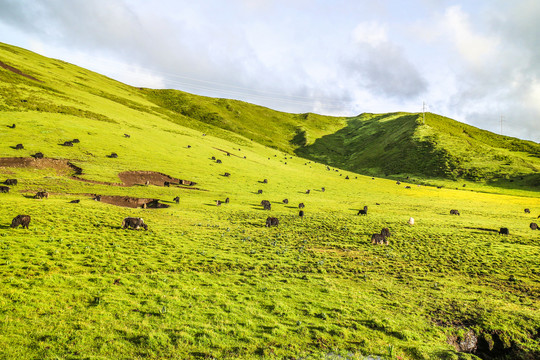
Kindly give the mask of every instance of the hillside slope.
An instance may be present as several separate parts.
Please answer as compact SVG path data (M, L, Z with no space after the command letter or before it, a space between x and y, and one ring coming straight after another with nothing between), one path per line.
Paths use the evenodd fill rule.
M323 136L310 145L300 147L295 151L298 155L349 170L367 174L387 176L393 175L446 178L455 180L461 178L473 181L496 182L510 184L536 187L540 186L540 145L532 142L494 134L436 114L426 113L424 124L422 114L393 113L391 114L363 114L347 120L347 126L332 134Z
M0 60L5 66L0 68L0 111L37 111L45 113L69 115L102 121L113 121L107 113L111 106L125 108L225 139L245 138L272 148L355 172L378 176L404 177L410 175L422 178L464 179L474 181L486 181L505 187L540 187L540 144L495 134L434 114L426 113L426 124L422 123L421 115L404 113L376 114L362 114L353 118L335 117L312 114L289 114L235 100L202 97L175 90L156 90L131 87L59 60L48 59L28 51L4 44L0 46Z

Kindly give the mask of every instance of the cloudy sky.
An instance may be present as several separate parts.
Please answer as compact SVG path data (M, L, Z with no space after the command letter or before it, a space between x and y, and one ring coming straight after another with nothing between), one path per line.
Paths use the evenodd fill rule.
M499 134L501 116L503 134L540 142L540 0L379 0L64 0L0 0L0 41L25 48L93 70L131 85L158 88L175 88L197 94L238 99L289 112L313 112L331 115L354 115L365 112L421 111L424 101L428 110Z

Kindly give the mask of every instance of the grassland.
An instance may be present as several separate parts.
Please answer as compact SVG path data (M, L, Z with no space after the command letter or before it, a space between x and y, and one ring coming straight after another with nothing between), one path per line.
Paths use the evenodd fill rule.
M197 182L197 190L157 186L120 187L71 179L70 170L0 167L0 179L17 178L20 182L0 198L0 357L8 359L265 358L362 358L371 355L387 359L534 359L540 355L539 325L540 231L531 231L529 225L540 213L540 199L536 188L496 188L500 194L480 183L436 179L446 187L419 186L420 179L399 185L394 181L336 169L291 154L297 146L315 145L317 140L346 126L345 119L305 115L305 125L298 131L298 116L263 110L279 121L290 121L290 126L272 128L270 139L260 141L256 123L222 125L228 119L206 122L190 106L189 94L176 101L173 93L157 98L152 90L132 88L58 60L47 59L18 48L1 45L0 59L43 82L37 82L0 68L0 157L28 157L39 150L49 158L67 159L83 169L82 179L119 183L117 173L130 170L156 171ZM117 195L159 199L171 207L164 209L130 209L93 201L90 194ZM119 225L125 216L141 216L149 226L149 231L122 230ZM453 346L472 332L479 342L475 354L460 352ZM389 246L371 246L370 235L388 226L392 234ZM9 229L10 220L19 213L33 216L29 229ZM279 217L280 225L274 229L263 226L267 216ZM509 237L481 230L509 227ZM46 188L52 195L39 201L30 196ZM408 115L398 114L391 118L409 127ZM263 198L272 201L272 211L264 211L259 204ZM75 137L81 141L72 148L58 145ZM297 204L304 201L306 217L299 219ZM355 215L365 204L370 208L367 216ZM232 202L217 207L214 201L228 197ZM450 216L449 209L459 209L461 216ZM116 160L105 156L113 151L120 155ZM417 221L413 227L406 223L411 215ZM211 100L226 107L230 100ZM171 105L158 104L171 96ZM25 150L11 148L23 142ZM180 205L171 201L179 195Z

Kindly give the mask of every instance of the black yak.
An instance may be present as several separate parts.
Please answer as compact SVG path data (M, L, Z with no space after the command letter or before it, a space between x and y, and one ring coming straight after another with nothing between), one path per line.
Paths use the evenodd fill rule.
M499 234L504 235L509 235L509 229L507 228L500 228L499 233Z
M165 187L170 187L170 182L169 181L165 181L164 184Z
M76 139L71 140L72 143L80 143L80 140L76 138Z
M304 217L304 212L305 211L301 210L299 212L299 217Z
M325 192L325 187L322 187L321 191L324 192Z
M388 245L388 241L384 235L380 234L373 234L371 238L371 242L372 244L383 245Z
M268 183L268 181L269 180L265 179L264 178L263 183L267 184L265 183Z
M223 176L228 177L230 177L231 174L227 172L225 172Z
M73 142L71 141L66 141L61 145L64 146L73 147Z
M0 186L0 193L9 193L10 188L7 186Z
M530 213L530 209L526 208L524 210L525 213Z
M277 226L279 225L279 220L277 218L273 217L268 217L266 220L266 227Z
M263 209L266 210L271 210L271 205L270 203L266 203L263 205Z
M44 158L44 154L42 152L38 152L33 155L32 156L37 159L41 159Z
M260 204L262 206L264 206L266 204L270 204L270 201L268 200L262 200Z
M263 190L259 189L257 192L257 194L262 194L263 192Z
M15 147L15 149L20 150L20 149L24 149L24 148L23 144L17 144Z
M306 194L310 194L310 190L308 190L310 189L306 190Z
M531 225L530 226L531 230L537 230L539 228L537 224L533 222L529 224Z
M17 185L18 182L17 179L8 179L4 181L4 184L7 185Z
M173 201L175 201L176 204L180 204L179 203L180 198L178 196L174 198Z
M450 209L450 214L453 215L460 215L459 211L454 209L452 209L451 211Z
M73 200L69 202L71 203L80 203L80 199L76 199L78 200Z
M221 164L222 162L219 158L218 160L217 158L216 163Z
M49 193L45 191L40 191L39 193L38 191L34 197L34 199L40 199L47 198L49 197Z
M216 200L216 206L220 206L222 203L220 200Z
M284 199L282 202L285 204L288 204L289 200L288 202L288 199Z
M142 218L127 217L123 219L122 225L121 225L123 229L126 229L130 227L136 229L134 230L138 230L141 226L142 227L146 230L148 229L147 225L144 222Z
M359 211L357 215L367 215L368 210L368 206L364 206L364 208L360 210Z
M15 228L19 226L20 225L22 225L23 228L27 228L28 229L29 224L31 220L31 217L28 215L17 215L13 220L12 219L11 228Z
M226 202L228 204L230 201L229 197L228 196L225 200L225 204Z
M112 152L109 156L108 154L107 157L112 158L118 158L118 155L116 153Z
M301 209L306 207L305 206L304 203L299 203L298 207Z

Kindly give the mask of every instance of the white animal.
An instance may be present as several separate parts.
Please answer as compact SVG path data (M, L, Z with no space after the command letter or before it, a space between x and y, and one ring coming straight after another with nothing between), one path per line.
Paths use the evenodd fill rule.
M408 221L409 226L410 225L414 225L414 218L410 217Z

